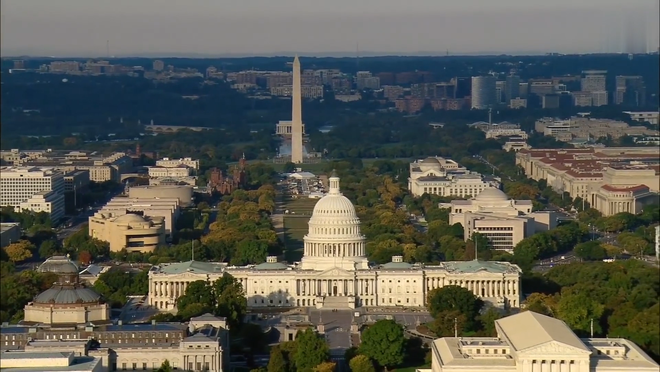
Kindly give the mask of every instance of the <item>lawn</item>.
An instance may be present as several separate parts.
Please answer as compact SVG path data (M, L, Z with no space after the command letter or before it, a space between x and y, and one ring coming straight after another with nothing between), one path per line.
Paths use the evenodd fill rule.
M311 216L314 207L319 199L311 199L304 196L299 197L301 198L293 198L285 197L284 202L285 206L285 210L288 210L290 214L296 215L300 215Z
M298 261L302 258L303 250L303 236L307 233L309 216L302 216L286 215L284 218L284 243L286 248L285 259L290 262Z
M314 207L318 199L310 199L305 197L295 198L286 197L284 201L285 206L284 209L290 212L283 217L284 231L284 244L286 248L285 259L290 262L298 261L302 258L303 252L303 237L308 231L308 222Z

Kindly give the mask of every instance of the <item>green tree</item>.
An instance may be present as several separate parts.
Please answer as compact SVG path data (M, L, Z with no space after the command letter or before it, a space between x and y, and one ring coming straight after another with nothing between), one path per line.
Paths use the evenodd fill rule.
M495 327L495 321L502 318L502 313L495 308L491 307L485 312L479 316L479 320L481 323L481 327L485 336L491 337L495 337L497 334Z
M362 337L362 341L359 347L359 352L364 355L374 360L380 365L386 368L393 367L402 363L405 356L405 340L403 328L393 320L380 320L363 332Z
M29 241L25 240L20 240L20 241L7 245L4 249L10 261L14 263L26 260L32 258L32 254L31 250L35 248Z
M596 301L591 296L582 293L578 294L574 294L564 290L557 305L557 316L564 321L575 331L581 331L584 335L589 333L592 319L594 326L594 330L597 334L601 334L600 320L604 310L604 306Z
M270 356L267 368L268 372L286 372L289 370L286 358L282 349L277 345L272 347L270 352Z
M283 170L284 173L293 173L295 170L296 166L294 163L290 162L286 162L284 165Z
M329 348L325 341L311 328L307 328L306 330L299 332L296 338L297 350L294 358L297 371L302 372L311 372L315 367L328 360L329 356Z
M436 318L441 312L457 310L466 317L466 330L475 330L475 321L484 303L474 295L472 291L459 286L450 285L435 289L429 292L427 301L430 313L432 317Z
M157 370L157 372L172 372L173 370L168 360L166 359Z
M363 355L358 355L349 360L349 366L352 372L375 372L374 366L371 360L367 356Z
M599 241L588 241L590 242L581 243L575 246L575 255L579 258L589 261L597 260L601 260L607 257L607 252Z
M337 364L334 362L324 362L314 367L313 371L316 372L334 372L336 368Z
M187 287L184 295L178 298L177 305L178 310L181 311L190 305L196 303L204 305L210 309L214 308L216 304L212 289L206 281L199 280L190 283Z
M217 302L215 313L216 315L226 317L229 325L230 329L239 329L247 310L247 301L242 286L238 280L229 274L225 273L222 277L216 280L213 284L213 291L216 297Z
M45 259L50 257L56 255L60 247L59 246L56 240L48 239L49 240L44 240L39 246L39 251L38 251L40 259Z

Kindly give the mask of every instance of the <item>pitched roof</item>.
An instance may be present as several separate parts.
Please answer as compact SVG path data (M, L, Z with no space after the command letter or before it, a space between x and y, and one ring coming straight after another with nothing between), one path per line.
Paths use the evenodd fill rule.
M512 347L519 351L531 348L554 341L579 349L589 352L591 351L563 321L554 318L530 311L524 311L524 312L500 319L495 321L497 326L505 335L501 335L508 340Z

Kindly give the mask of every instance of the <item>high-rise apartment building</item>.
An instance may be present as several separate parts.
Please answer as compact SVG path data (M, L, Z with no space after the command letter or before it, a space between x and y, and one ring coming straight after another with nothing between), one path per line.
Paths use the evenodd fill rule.
M450 84L453 84L455 86L454 93L454 98L463 98L467 97L471 95L471 79L468 77L456 77L450 80Z
M496 78L493 76L473 76L471 85L472 97L471 109L486 109L497 103L496 100Z
M582 72L584 76L581 80L581 91L591 92L602 91L606 91L606 77L607 71L595 70L588 70Z
M504 96L506 104L509 104L512 99L520 97L520 77L516 75L511 75L506 77L505 92Z
M616 90L614 96L614 101L616 105L637 106L644 106L646 103L646 89L642 76L616 76L615 82L616 84Z
M584 76L581 80L581 92L590 92L592 95L592 106L602 106L608 104L608 94L606 86L606 77L607 71L593 70L582 71Z

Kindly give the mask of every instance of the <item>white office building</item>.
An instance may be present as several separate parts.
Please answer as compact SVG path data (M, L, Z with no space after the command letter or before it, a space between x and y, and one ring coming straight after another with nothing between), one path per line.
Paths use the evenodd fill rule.
M426 193L445 197L452 196L465 197L477 195L483 190L489 187L500 187L500 179L492 176L484 176L478 173L472 172L461 166L453 160L440 157L429 157L429 158L418 160L410 164L410 176L408 180L408 188L412 195L416 196L420 196Z
M175 159L165 158L156 161L156 167L174 168L182 166L186 166L192 168L194 171L199 169L199 159L193 159L188 157L186 158Z
M505 193L496 188L488 187L471 200L454 200L449 203L440 203L439 208L451 208L449 224L459 223L463 226L465 233L465 240L470 239L475 232L485 236L489 241L493 249L503 250L511 252L517 243L537 232L550 230L556 226L556 215L552 212L545 211L539 212L532 212L532 200L510 200Z
M64 215L64 203L63 199L65 185L63 173L55 170L32 167L2 167L0 170L0 205L37 211L45 211L49 210L55 214L51 216L53 221ZM38 205L32 209L29 205Z

